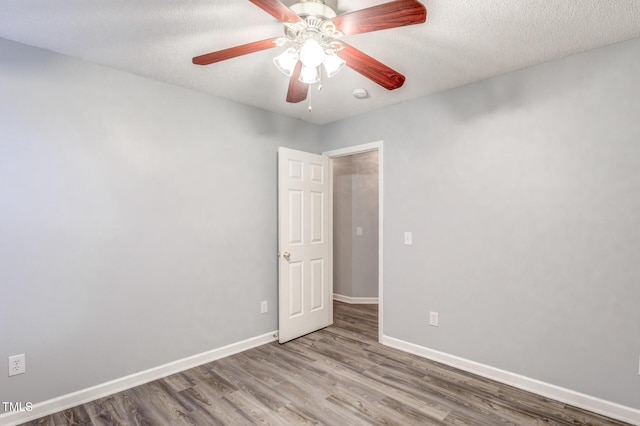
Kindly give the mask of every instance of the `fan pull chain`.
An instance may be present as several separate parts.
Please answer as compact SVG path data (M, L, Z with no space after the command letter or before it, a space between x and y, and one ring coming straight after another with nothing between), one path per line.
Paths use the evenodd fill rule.
M319 77L318 84L318 89L316 90L321 91L322 89L322 71L319 66L318 69L318 73ZM308 93L308 111L312 113L311 96L312 90L309 90Z

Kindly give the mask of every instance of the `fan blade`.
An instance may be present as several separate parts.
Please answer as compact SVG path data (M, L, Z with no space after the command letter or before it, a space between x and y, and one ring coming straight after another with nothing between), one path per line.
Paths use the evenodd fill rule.
M425 7L419 2L415 0L398 0L345 14L337 17L332 20L336 27L346 35L352 35L404 26L425 23L427 12Z
M343 42L344 48L338 51L337 55L341 58L346 61L346 65L359 73L369 79L389 90L393 90L402 86L405 80L405 77L382 63L353 47L348 45Z
M299 78L302 68L302 62L298 61L292 75L290 79L287 95L286 101L290 103L297 103L302 101L306 99L307 97L309 86L308 84L300 82Z
M274 38L250 43L222 50L198 56L193 58L192 63L199 65L207 65L229 59L248 54L276 47L275 41L278 38Z
M301 18L294 12L278 0L249 0L254 4L259 7L272 16L281 22L289 23L293 23L301 21Z

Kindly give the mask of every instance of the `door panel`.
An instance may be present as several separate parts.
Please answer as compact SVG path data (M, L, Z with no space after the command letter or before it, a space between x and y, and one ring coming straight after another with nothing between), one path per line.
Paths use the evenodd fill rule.
M324 259L314 259L310 261L311 265L311 310L313 311L324 308L324 300L323 293L325 285L324 278Z
M303 241L303 228L304 222L303 218L304 204L303 191L297 190L289 190L289 233L288 235L289 245L300 245Z
M303 271L304 267L302 262L291 262L289 265L289 319L300 315L303 313L303 287L304 275Z
M329 161L327 157L279 147L278 154L278 206L279 226L278 230L279 246L279 339L282 343L330 325L333 321L332 290L329 227Z
M311 225L310 240L310 244L319 244L323 243L323 219L324 221L323 214L324 210L323 201L323 196L327 195L320 192L312 191L310 194L310 221Z

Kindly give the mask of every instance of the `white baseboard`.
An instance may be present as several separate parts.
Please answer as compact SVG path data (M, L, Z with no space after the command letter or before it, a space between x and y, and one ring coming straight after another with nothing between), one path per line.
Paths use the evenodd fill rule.
M452 355L384 335L381 340L382 344L460 369L472 373L509 385L558 401L606 416L633 424L640 424L640 410L618 404L540 381Z
M333 293L333 300L334 300L351 304L379 304L379 297L352 297Z
M30 421L79 405L177 373L210 362L259 346L275 341L276 330L269 333L195 355L101 384L42 402L33 404L31 411L23 411L0 414L0 425L13 426Z

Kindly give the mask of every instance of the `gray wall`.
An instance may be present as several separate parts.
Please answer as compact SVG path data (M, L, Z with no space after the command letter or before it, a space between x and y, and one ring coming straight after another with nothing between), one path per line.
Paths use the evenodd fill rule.
M334 293L350 297L378 297L378 189L379 185L378 170L378 151L371 151L333 159L334 197ZM361 227L363 231L359 237L356 233L356 227Z
M269 332L277 328L276 238L276 148L281 145L319 153L318 127L212 97L6 41L0 42L0 361L14 354L27 353L27 374L8 378L5 370L0 371L0 393L3 401L41 401ZM269 301L270 313L260 315L260 300Z
M318 128L215 98L0 40L0 359L26 352L28 374L9 379L0 373L0 393L3 399L41 401L276 329L276 221L275 148L280 145L314 152L379 140L385 140L385 334L640 409L639 355L640 295L640 119L640 40L633 40ZM441 327L428 327L428 310L439 311ZM414 246L402 245L402 232L414 231ZM268 299L272 310L260 316L259 301Z
M353 193L353 177L351 156L337 158L333 160L333 256L334 260L333 267L333 290L335 294L352 297L353 293L353 242L355 231L353 224Z
M324 150L384 139L384 243L384 330L386 335L638 409L640 405L640 378L637 371L640 352L640 91L640 39L635 39L324 126L321 134ZM440 328L428 327L428 311L440 312ZM403 231L413 231L413 246L403 246Z

